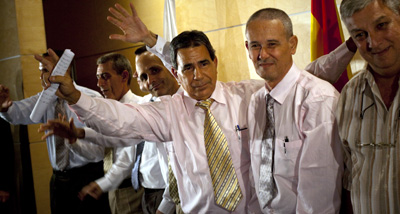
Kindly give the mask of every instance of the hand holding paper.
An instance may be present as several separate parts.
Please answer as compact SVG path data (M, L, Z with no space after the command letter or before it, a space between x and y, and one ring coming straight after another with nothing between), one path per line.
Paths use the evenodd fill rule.
M30 116L31 120L35 122L39 122L40 121L49 105L56 99L56 94L55 94L59 86L59 84L51 84L48 88L43 90ZM55 67L52 72L52 76L64 76L74 56L74 54L71 50L67 49L66 49ZM50 66L46 69L52 70L50 62L49 64L44 66ZM37 58L36 55L35 58Z

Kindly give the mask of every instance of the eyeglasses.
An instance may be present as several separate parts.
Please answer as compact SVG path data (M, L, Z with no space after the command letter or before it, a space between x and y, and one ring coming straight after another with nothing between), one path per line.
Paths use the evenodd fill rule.
M396 144L397 140L396 141L397 135L396 133L395 136L395 140L393 144L391 143L385 143L381 142L377 143L376 142L368 143L361 143L359 138L356 142L356 147L362 148L366 147L381 148L394 148ZM375 99L372 99L373 102L364 109L364 103L365 89L362 94L361 102L360 107L360 117L362 121L363 119L366 111L375 105ZM398 125L400 118L400 111L396 123L395 132L398 133L398 131L399 125ZM361 126L362 122L360 122L359 133L361 133Z
M365 143L367 144L359 143L360 142L356 143L356 146L361 148L364 147L369 147L384 148L394 148L395 146L395 144L385 143Z
M108 80L113 76L111 74L107 73L103 73L99 74L96 74L97 79L99 80L100 78L106 81Z

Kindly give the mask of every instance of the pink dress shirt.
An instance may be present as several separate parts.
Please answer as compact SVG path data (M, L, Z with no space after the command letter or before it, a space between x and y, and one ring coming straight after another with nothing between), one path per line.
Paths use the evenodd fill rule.
M185 92L179 92L174 95L160 97L162 101L140 105L129 104L122 104L116 101L101 99L93 99L83 94L78 102L71 107L88 126L105 135L126 138L142 138L148 141L159 142L174 141L166 146L171 160L172 168L177 179L182 208L185 213L229 213L229 212L215 204L212 183L205 150L203 130L205 111L199 107L195 107L196 101L188 96ZM216 101L211 105L211 110L224 133L227 139L234 166L243 196L234 213L260 212L259 204L251 188L249 175L250 167L250 155L248 141L248 129L241 131L237 131L236 127L247 128L247 110L251 95L264 85L264 81L256 80L250 80L237 83L233 82L225 83L217 82L216 88L211 97Z
M274 106L275 126L275 149L273 174L278 193L271 203L263 212L268 213L338 213L340 209L343 165L341 146L334 114L338 100L339 94L332 85L316 77L305 71L299 69L293 64L290 70L278 85L272 91L262 88L252 96L249 108L248 122L250 134L251 167L254 179L257 195L259 190L259 175L261 155L261 144L266 121L266 96L268 92L275 100Z

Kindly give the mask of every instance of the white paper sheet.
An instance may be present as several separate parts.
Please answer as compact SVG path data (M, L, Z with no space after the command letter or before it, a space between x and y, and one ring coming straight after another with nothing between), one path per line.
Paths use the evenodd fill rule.
M50 87L47 89L42 91L42 92L32 112L31 113L30 117L32 121L38 123L43 116L45 112L48 107L57 97L55 94L60 84L52 83ZM69 49L66 49L53 70L52 74L50 75L55 76L64 76L75 54Z

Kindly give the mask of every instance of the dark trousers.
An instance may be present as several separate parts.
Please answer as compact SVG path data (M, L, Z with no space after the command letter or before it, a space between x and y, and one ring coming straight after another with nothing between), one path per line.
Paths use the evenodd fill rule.
M103 214L109 214L110 211L107 194L102 196L98 201L88 195L82 202L78 197L78 194L82 188L91 182L103 176L104 176L103 165L103 161L95 163L90 163L82 167L76 168L61 172L59 171L54 171L50 183L50 188L51 210L52 214L86 214L90 213Z
M142 200L142 205L143 213L146 214L155 214L163 198L164 189L149 189L145 188Z

